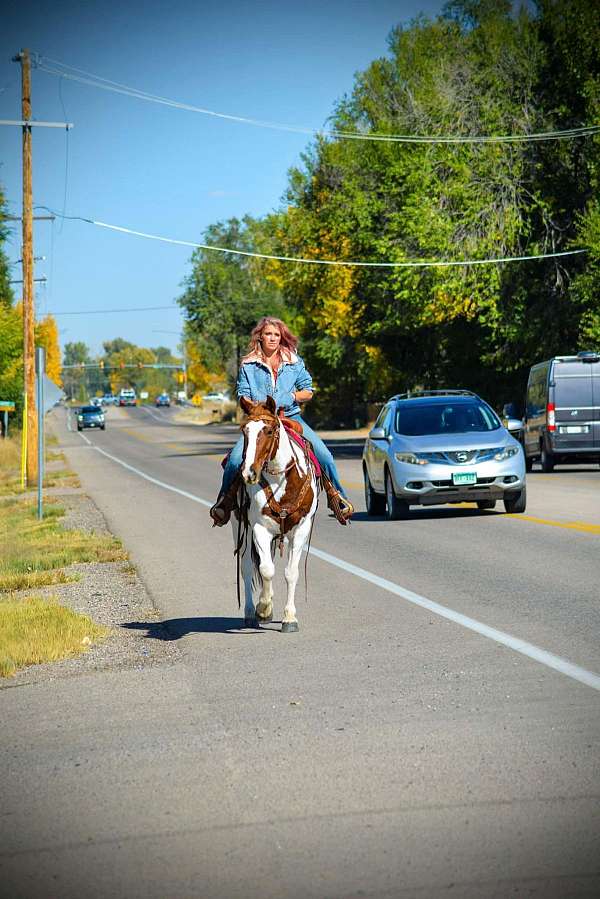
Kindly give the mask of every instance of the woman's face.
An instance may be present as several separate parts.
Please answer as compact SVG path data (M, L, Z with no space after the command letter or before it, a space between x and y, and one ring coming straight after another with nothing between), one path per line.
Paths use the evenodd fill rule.
M262 332L260 340L263 351L266 355L270 355L278 350L281 339L281 333L278 327L271 324L265 326Z

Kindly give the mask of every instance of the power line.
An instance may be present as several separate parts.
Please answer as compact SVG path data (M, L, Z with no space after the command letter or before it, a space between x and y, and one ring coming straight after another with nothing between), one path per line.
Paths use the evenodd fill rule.
M165 305L166 306L139 307L125 308L103 309L84 310L49 312L46 314L54 316L77 315L102 314L125 313L153 311L159 310L174 309L178 308L175 304Z
M64 216L72 220L76 220L113 231L169 244L246 257L303 264L373 268L422 268L467 266L525 261L564 257L588 252L587 248L582 248L558 252L494 258L458 260L415 260L399 262L374 262L343 260L334 260L294 257L246 251L165 237L79 216ZM41 206L36 208L49 209Z
M583 138L600 132L600 125L585 125L570 129L525 134L460 136L452 135L405 135L309 128L256 119L249 117L224 113L163 97L104 78L44 56L37 56L37 67L46 73L108 91L178 109L236 122L269 129L309 135L329 137L338 139L420 144L457 144L480 143L535 142L541 141Z

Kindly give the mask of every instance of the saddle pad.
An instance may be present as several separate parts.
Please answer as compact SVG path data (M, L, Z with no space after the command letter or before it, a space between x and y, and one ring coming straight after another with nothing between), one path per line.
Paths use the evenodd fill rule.
M306 447L309 457L314 468L317 479L321 476L321 467L314 453L311 443L305 438L292 429L287 427L284 421L284 427L289 438L298 445L303 448Z

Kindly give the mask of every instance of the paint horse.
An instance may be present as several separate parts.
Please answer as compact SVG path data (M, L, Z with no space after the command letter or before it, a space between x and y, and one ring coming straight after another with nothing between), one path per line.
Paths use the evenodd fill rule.
M236 546L239 554L245 594L245 626L254 627L263 622L271 622L273 615L273 585L275 552L278 543L282 556L285 542L288 549L285 573L287 597L282 620L282 634L299 631L294 600L302 552L309 540L317 507L318 487L317 464L303 441L290 438L288 430L300 431L297 423L279 417L272 396L263 403L255 403L243 396L240 404L248 417L242 428L244 439L244 450L241 472L243 483L238 511L232 518ZM258 602L255 609L254 594L259 590Z

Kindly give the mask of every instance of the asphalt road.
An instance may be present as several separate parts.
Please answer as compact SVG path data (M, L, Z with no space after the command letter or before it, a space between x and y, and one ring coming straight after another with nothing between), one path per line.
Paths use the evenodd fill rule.
M331 446L358 512L350 528L342 528L321 508L308 567L308 603L301 582L297 594L299 634L281 635L278 620L256 631L244 630L236 604L231 530L212 530L207 510L218 490L221 457L236 435L234 427L176 424L177 409L110 409L106 432L68 431L62 410L53 413L71 464L117 534L123 537L164 619L169 639L180 641L184 662L158 669L113 671L1 693L6 758L1 819L0 895L15 897L389 897L597 896L600 892L599 672L600 470L596 464L528 475L528 510L524 516L443 506L415 512L409 521L369 520L363 512L359 438L332 434ZM283 611L282 573L278 574L274 615ZM164 638L164 630L150 627L147 639Z

